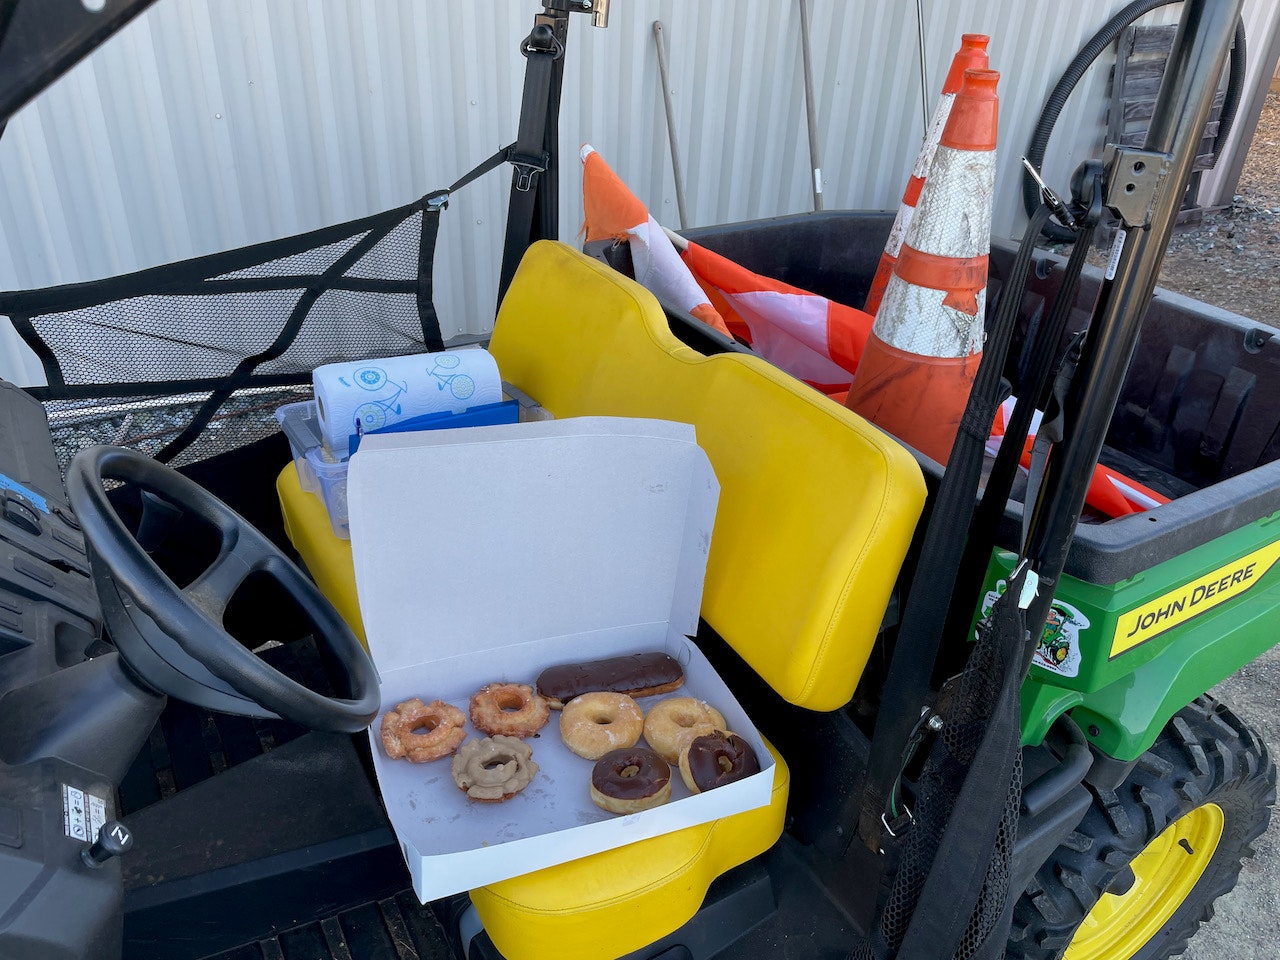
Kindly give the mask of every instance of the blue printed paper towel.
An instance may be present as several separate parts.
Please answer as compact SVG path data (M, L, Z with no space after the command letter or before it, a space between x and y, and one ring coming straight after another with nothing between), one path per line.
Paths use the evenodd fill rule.
M374 433L410 418L441 412L460 412L472 407L502 401L501 378L494 358L482 348L450 351L328 365L317 368L312 375L320 427L325 445L340 459L350 455L351 438L362 433Z

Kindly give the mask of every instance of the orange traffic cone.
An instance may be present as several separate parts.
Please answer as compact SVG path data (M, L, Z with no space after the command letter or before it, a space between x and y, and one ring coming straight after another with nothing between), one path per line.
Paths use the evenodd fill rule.
M998 113L997 71L966 70L905 240L846 400L847 406L941 464L948 458L980 359L995 172L995 153Z
M954 57L902 200L864 306L864 311L873 315L877 312L907 232L941 136L948 119L966 69L986 69L988 65L987 47L990 37L980 34L963 34L961 46Z

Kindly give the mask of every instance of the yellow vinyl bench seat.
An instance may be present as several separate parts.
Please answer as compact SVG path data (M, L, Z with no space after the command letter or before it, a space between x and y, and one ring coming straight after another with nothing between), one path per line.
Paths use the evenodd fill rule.
M925 498L923 476L907 450L853 413L754 356L734 353L706 357L676 340L657 301L640 285L565 245L544 240L530 247L503 301L490 346L505 380L536 399L558 418L603 415L659 418L691 423L722 485L703 594L702 616L779 695L798 706L826 712L848 702L866 663ZM608 960L666 935L694 916L715 876L770 849L782 831L790 774L779 756L770 805L471 891L474 905L493 942L508 960ZM361 635L348 542L334 539L319 499L301 491L290 463L278 482L288 535L322 590Z

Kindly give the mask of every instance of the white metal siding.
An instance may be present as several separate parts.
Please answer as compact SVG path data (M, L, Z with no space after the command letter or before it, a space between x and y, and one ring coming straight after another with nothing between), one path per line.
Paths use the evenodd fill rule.
M98 278L303 231L399 205L447 183L515 135L524 63L515 50L540 5L530 0L452 3L399 0L162 0L12 121L0 144L0 288L33 287ZM664 22L691 220L705 224L804 211L811 203L796 3L783 0L635 0L613 3L611 27L601 32L575 16L570 37L562 115L562 238L572 241L582 217L574 148L589 139L666 225L678 222L651 23ZM922 135L915 0L813 0L812 37L827 208L896 207ZM996 233L1010 237L1022 229L1018 162L1044 98L1073 54L1117 5L1107 0L1003 2L999 0L925 0L929 93L935 97L962 32L991 33L992 65L1003 73ZM445 335L486 331L491 324L508 179L505 170L474 183L456 196L444 219L437 256L438 298ZM1079 161L1096 153L1096 136L1105 106L1106 66L1093 69L1061 116L1045 168L1049 181L1062 187ZM0 336L0 377L37 383L38 366L11 334ZM1276 30L1275 3L1249 0L1250 28Z

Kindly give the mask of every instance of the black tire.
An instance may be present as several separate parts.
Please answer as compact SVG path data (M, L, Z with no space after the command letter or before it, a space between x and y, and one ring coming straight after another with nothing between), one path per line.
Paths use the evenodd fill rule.
M1213 902L1235 886L1244 858L1253 855L1252 842L1266 830L1275 796L1276 770L1261 739L1226 706L1206 694L1177 714L1115 792L1096 792L1093 804L1073 834L1040 869L1016 905L1008 957L1020 960L1055 960L1061 956L1104 891L1114 883L1122 888L1130 876L1129 863L1175 819L1214 803L1223 813L1222 835L1202 875L1159 931L1136 951L1108 956L1107 960L1160 960L1182 952L1199 925L1213 917Z

